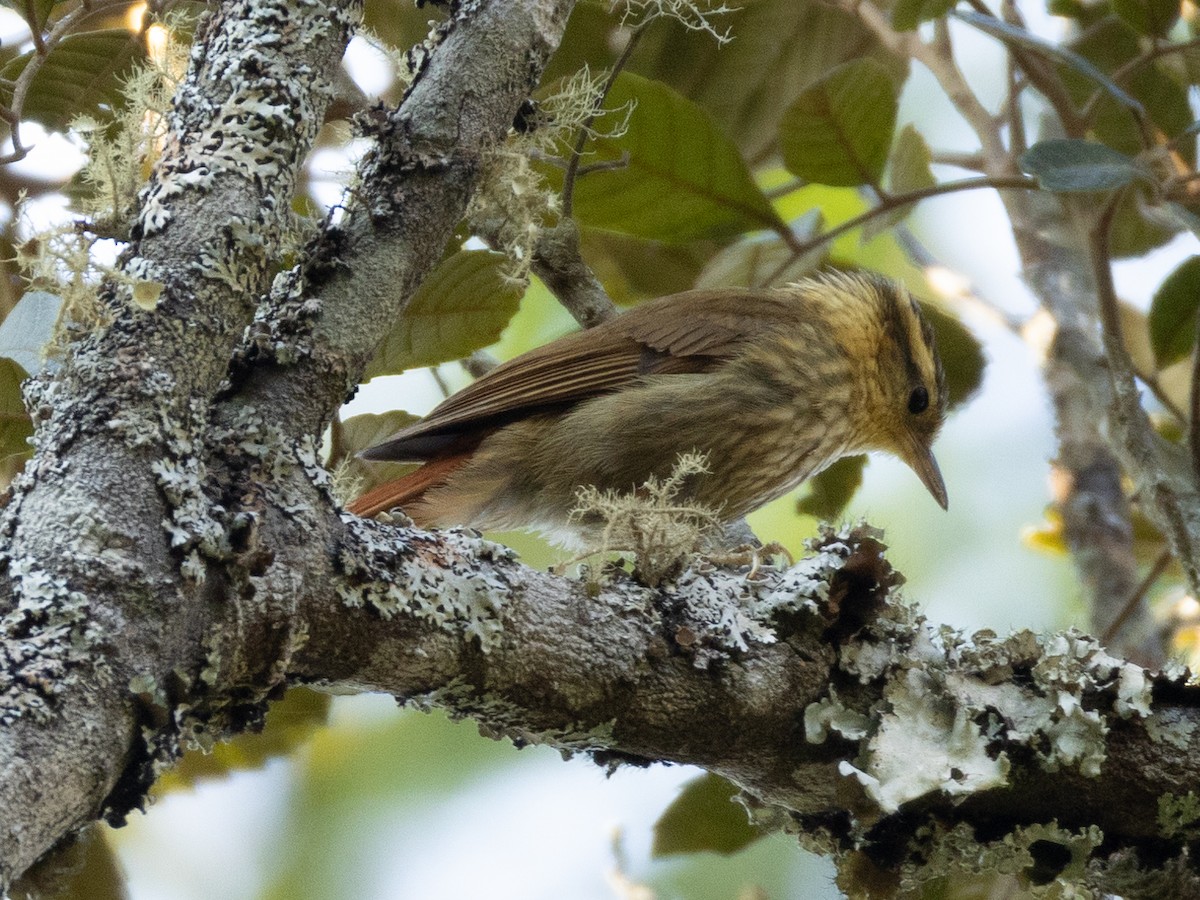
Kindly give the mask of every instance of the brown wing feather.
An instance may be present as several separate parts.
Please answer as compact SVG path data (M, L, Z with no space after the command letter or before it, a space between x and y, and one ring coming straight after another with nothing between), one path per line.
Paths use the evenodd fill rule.
M405 506L419 498L428 490L444 483L452 473L470 461L471 453L467 451L439 458L400 478L385 483L362 495L347 505L347 511L367 519L394 507Z
M504 363L447 399L423 419L361 454L368 459L427 459L435 456L443 442L447 444L469 429L493 426L535 411L564 406L619 389L642 376L661 373L679 374L709 370L734 354L739 344L786 318L788 310L797 308L801 299L794 292L756 293L733 290L687 292L649 302L586 332L573 333Z

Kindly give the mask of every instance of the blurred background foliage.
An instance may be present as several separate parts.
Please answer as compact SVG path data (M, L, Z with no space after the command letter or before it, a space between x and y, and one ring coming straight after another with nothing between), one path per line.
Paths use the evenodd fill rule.
M959 194L946 185L978 177L977 150L928 72L901 52L903 35L953 39L968 82L993 113L1027 116L1037 142L1004 184L1091 195L1128 188L1113 240L1123 298L1127 342L1167 439L1181 439L1180 411L1187 408L1200 293L1192 89L1200 80L1195 7L1172 0L1004 3L1002 16L975 0L882 0L874 28L848 7L809 0L745 0L708 18L709 28L637 17L604 0L580 0L544 79L534 126L554 128L554 94L586 67L608 91L571 177L572 132L532 161L548 197L571 182L566 208L581 228L583 255L621 306L697 286L778 284L826 266L871 269L905 281L934 317L956 408L937 449L953 502L945 515L896 461L853 459L750 517L757 533L800 553L820 521L866 517L886 530L893 564L908 577L907 595L932 619L963 629L1055 628L1087 621L1047 482L1054 445L1045 395L1038 379L1039 317L1020 280L1003 210L990 190ZM723 781L668 767L605 774L587 761L491 741L440 714L397 709L387 697L333 698L296 688L273 706L264 731L188 757L156 786L154 808L122 830L99 829L36 874L44 894L93 898L654 897L679 898L839 897L832 868L784 835L755 839ZM200 4L6 0L0 26L0 116L9 139L0 173L0 476L7 482L28 457L29 419L20 401L20 380L55 359L42 353L65 329L62 279L98 278L105 269L74 270L65 251L37 269L52 241L80 240L92 260L112 259L128 224L119 203L81 226L80 202L97 186L81 177L80 115L115 134L134 66L148 63L173 78L164 45L188 41ZM539 282L514 282L509 257L486 247L466 221L400 322L390 324L365 386L330 433L329 454L361 486L394 473L353 459L353 455L470 378L456 361L479 351L503 360L574 328L572 319ZM402 99L402 52L425 39L439 10L404 0L367 0L364 35L356 40L295 209L313 216L337 201L358 147L349 121L370 102ZM1139 519L1136 552L1145 570L1159 569L1147 593L1183 653L1200 648L1200 605L1183 594L1159 534ZM546 567L562 556L530 534L500 534L530 565ZM985 888L995 896L1023 896L1018 880ZM144 176L156 152L150 141L135 160ZM986 896L967 883L936 896ZM1007 50L1026 67L1020 78L1008 67ZM563 212L549 204L538 214L549 223Z

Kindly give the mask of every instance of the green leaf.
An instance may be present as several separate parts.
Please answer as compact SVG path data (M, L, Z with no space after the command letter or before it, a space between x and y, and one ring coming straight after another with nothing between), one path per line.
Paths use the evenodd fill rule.
M632 107L626 132L620 137L601 137L587 144L583 166L608 163L619 167L583 173L575 185L573 215L583 225L671 243L680 243L703 238L728 238L751 230L782 228L782 222L753 179L737 149L708 112L664 84L623 71L606 99L605 108L615 111ZM561 186L561 172L548 173L552 181ZM611 121L623 115L614 111Z
M835 186L879 184L892 140L897 108L898 86L885 67L870 59L861 59L838 67L802 93L785 114L780 124L780 140L784 163L790 171L810 182Z
M364 374L364 380L462 358L495 342L518 308L524 287L504 277L504 269L510 263L504 254L480 250L464 250L444 259L425 280L411 299L402 316L384 339Z
M900 131L891 152L890 167L890 185L892 194L904 194L933 187L937 183L931 169L932 153L922 134L911 124L907 124Z
M1036 177L1041 187L1052 192L1094 192L1111 190L1150 176L1148 172L1135 160L1100 143L1076 139L1055 139L1040 142L1032 146L1020 157L1020 164L1025 171Z
M864 468L868 459L864 454L840 458L808 481L808 493L797 501L797 512L825 521L831 521L839 517L862 483Z
M340 447L342 468L339 483L347 485L346 490L353 491L356 496L390 480L396 479L414 470L415 464L384 461L369 461L358 458L358 453L385 440L401 429L419 420L417 416L398 409L381 414L363 414L349 418L340 424L341 443Z
M37 374L44 366L43 351L53 336L62 302L61 298L44 291L32 290L26 292L0 324L0 356L13 360L28 374Z
M913 125L907 124L897 135L889 160L889 186L894 196L922 190L935 186L936 182L931 169L932 154L924 138ZM863 224L861 239L865 242L890 229L910 216L917 204L908 203L878 215Z
M939 18L947 14L956 4L958 0L898 0L892 12L892 26L899 31L908 31L914 29L923 22Z
M694 287L696 279L718 247L714 243L701 241L675 245L641 239L609 231L586 229L582 233L581 249L584 257L615 303L624 307L654 298L680 292Z
M707 772L685 785L681 792L655 824L652 852L654 857L708 851L727 855L737 852L763 835L749 823L746 811L732 800L740 790L724 778Z
M65 131L73 118L84 113L98 115L109 109L123 105L124 99L121 90L121 76L129 71L134 63L144 57L144 46L135 35L124 28L69 35L53 46L33 78L23 108L23 117L40 122L51 130ZM11 61L0 70L0 79L12 82L37 55L33 50ZM0 86L0 102L12 104L12 90L10 86Z
M16 454L25 454L31 452L27 440L33 433L32 422L23 404L20 386L26 377L26 373L17 363L7 358L0 358L0 458Z
M710 36L663 24L647 31L632 62L636 71L667 83L714 114L748 159L758 162L777 155L778 122L795 97L830 70L849 60L870 57L885 65L898 83L903 81L908 71L908 60L886 49L854 13L822 0L741 0L725 5L737 8L720 20L728 25L736 39L719 47Z
M824 244L794 259L792 250L774 235L763 238L753 236L725 247L713 256L695 281L695 288L710 288L731 286L750 287L784 284L793 281L814 270L825 260L829 249ZM805 241L820 230L823 218L819 209L813 210L792 224L792 231L800 241Z
M1180 16L1180 0L1112 0L1113 11L1137 32L1148 37L1164 37L1171 29Z
M986 363L981 345L971 332L956 318L927 303L921 303L922 312L933 330L938 353L944 368L948 398L948 408L952 409L966 402L981 386Z
M1159 369L1163 368L1187 356L1192 350L1196 339L1197 315L1200 310L1200 256L1192 256L1177 267L1160 285L1153 298L1149 313L1149 329L1151 343Z

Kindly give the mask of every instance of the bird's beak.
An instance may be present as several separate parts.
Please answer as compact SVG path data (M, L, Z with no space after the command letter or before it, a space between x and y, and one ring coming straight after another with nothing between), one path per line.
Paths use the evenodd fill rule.
M915 435L909 435L903 456L904 460L914 471L939 505L944 509L948 509L948 495L942 475L931 449L921 438Z

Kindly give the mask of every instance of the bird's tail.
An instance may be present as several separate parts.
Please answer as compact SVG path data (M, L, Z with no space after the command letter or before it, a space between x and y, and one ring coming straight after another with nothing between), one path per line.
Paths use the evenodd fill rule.
M379 513L398 506L403 507L418 525L427 524L413 507L427 491L443 485L451 475L470 460L472 452L464 452L431 460L412 472L400 478L385 483L365 493L346 506L349 512L365 518L371 518Z

